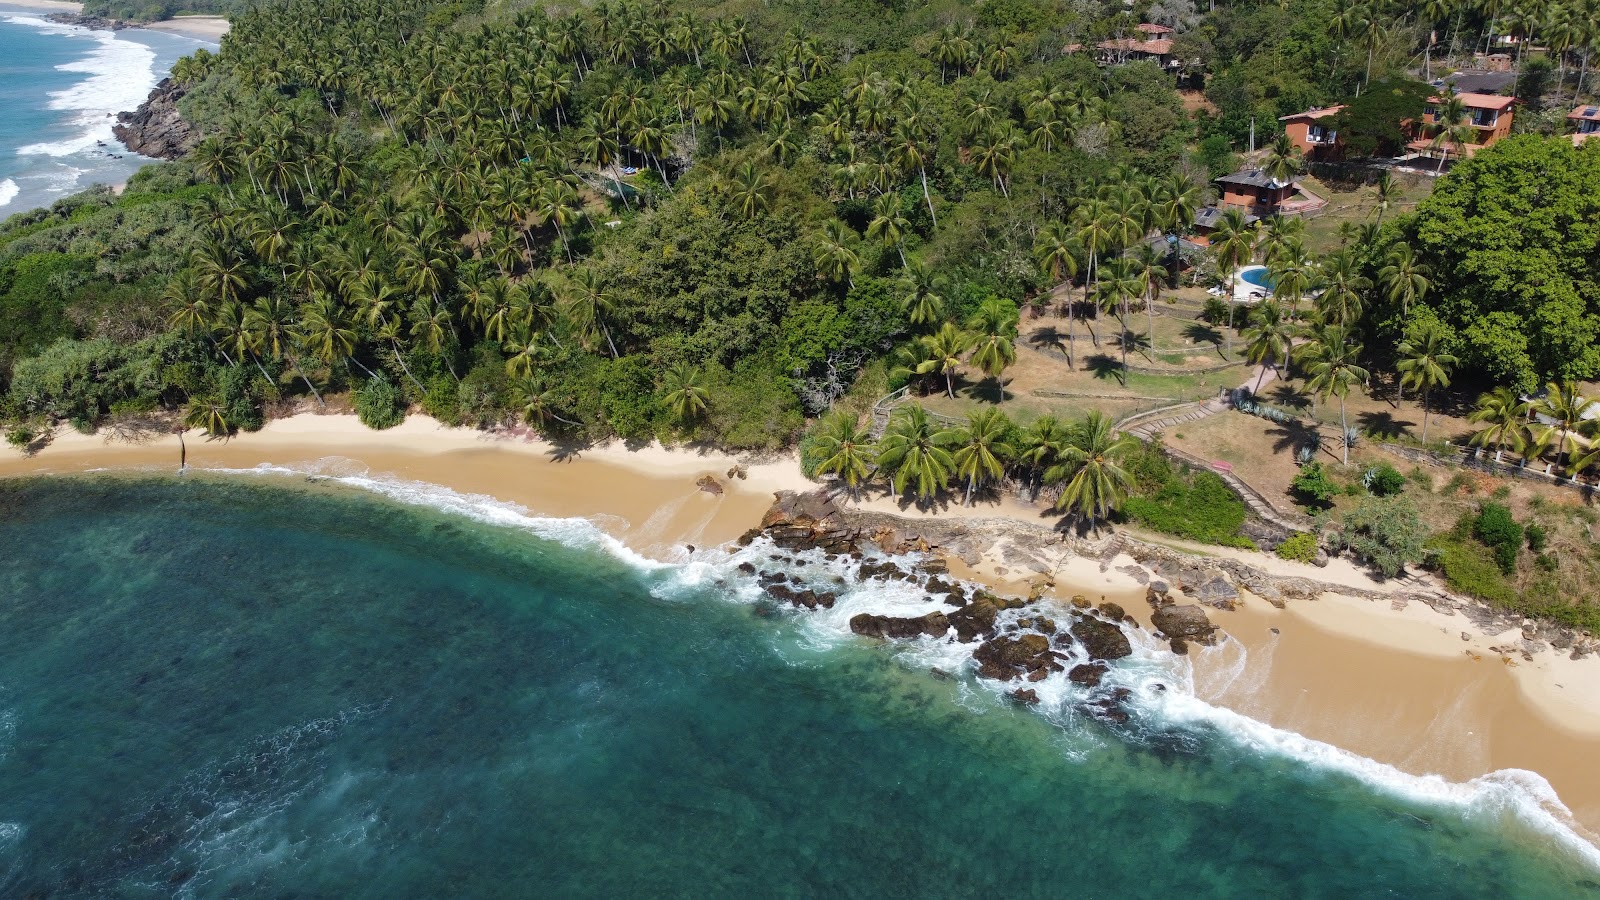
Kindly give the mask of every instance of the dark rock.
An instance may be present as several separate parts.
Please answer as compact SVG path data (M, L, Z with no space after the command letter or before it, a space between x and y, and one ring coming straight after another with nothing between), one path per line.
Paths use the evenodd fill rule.
M1073 625L1070 630L1072 635L1085 646L1091 659L1100 660L1112 660L1129 656L1132 652L1131 644L1121 628L1114 624L1093 618L1084 618Z
M1153 613L1152 622L1159 631L1170 639L1192 640L1207 645L1215 644L1216 627L1209 621L1202 607L1190 604L1184 604L1162 608Z
M948 574L949 570L947 561L940 558L936 558L923 561L915 567L917 571L925 574L934 575L941 575Z
M1177 655L1187 655L1188 651L1187 642L1180 638L1172 638L1169 642L1172 652Z
M1103 602L1097 607L1101 614L1110 620L1116 621L1120 621L1126 618L1127 614L1123 607L1113 602Z
M1090 607L1090 601L1083 594L1077 594L1072 596L1071 603L1075 608L1082 609L1086 609Z
M1035 627L1041 632L1048 635L1052 635L1056 633L1058 629L1056 622L1053 619L1041 618L1035 623Z
M1220 609L1231 611L1236 609L1239 596L1237 588L1223 576L1216 575L1194 589L1191 593L1194 598L1202 603Z
M161 81L151 92L146 100L134 111L119 113L112 132L132 151L148 157L176 160L186 154L198 141L189 124L181 116L177 107L178 102L187 92L188 88L177 83L170 77Z
M925 590L932 594L947 594L956 590L956 586L944 579L937 577L933 577L928 579L925 585Z
M957 629L958 638L963 642L970 642L982 636L986 637L992 633L995 620L999 611L990 601L983 599L977 599L954 612L948 614L949 623Z
M721 483L717 479L710 475L702 475L695 483L700 490L711 494L715 496L720 496L724 493L724 489Z
M859 567L856 576L858 581L863 581L872 578L909 580L910 575L890 561L863 561Z
M760 572L757 577L758 582L764 587L768 587L772 585L785 583L789 580L787 574L783 573Z
M753 563L746 562L740 564L737 570L746 575L755 575L757 570Z
M921 617L893 617L864 613L853 616L849 623L852 633L883 639L902 639L915 637L920 635L941 636L947 633L950 623L944 613L933 612Z
M1009 693L1008 696L1015 702L1025 705L1035 705L1039 703L1040 699L1035 691L1031 689L1020 688Z
M1052 671L1060 670L1061 666L1050 653L1048 637L1033 633L1025 633L1020 635L998 637L983 644L974 652L974 658L979 664L978 676L999 680L1006 680L1027 673L1032 681L1041 680Z
M957 607L963 607L968 603L968 599L964 591L956 590L946 595L945 600L946 604Z
M1154 609L1159 609L1163 607L1172 605L1175 601L1172 600L1166 590L1158 590L1154 584L1147 588L1146 595L1147 603ZM1165 582L1156 582L1159 584L1165 587Z
M954 676L950 673L937 667L932 667L930 670L930 674L941 680L949 681L954 680Z
M1068 672L1068 679L1074 683L1090 687L1097 687L1108 670L1106 665L1097 662L1077 665Z

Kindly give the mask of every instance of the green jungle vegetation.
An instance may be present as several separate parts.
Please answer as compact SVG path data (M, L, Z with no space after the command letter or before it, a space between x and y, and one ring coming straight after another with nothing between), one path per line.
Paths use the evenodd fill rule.
M1119 467L1138 452L1095 416L1050 435L1002 421L932 424L914 403L897 411L884 445L860 434L855 413L888 388L951 392L968 372L998 380L1014 359L1020 311L1067 282L1066 321L1109 313L1124 329L1175 273L1161 236L1184 232L1257 123L1268 172L1292 177L1304 163L1273 131L1277 116L1366 94L1340 122L1375 148L1392 136L1386 121L1426 100L1416 72L1506 32L1546 42L1559 67L1527 59L1519 135L1457 163L1415 211L1386 213L1393 185L1380 180L1378 211L1325 256L1309 252L1298 220L1223 218L1206 260L1221 277L1258 257L1272 268L1276 301L1215 317L1253 362L1300 367L1327 401L1392 371L1423 394L1451 383L1526 393L1549 381L1557 394L1600 371L1600 150L1557 136L1560 108L1585 89L1596 18L1576 3L1512 9L1449 2L1113 3L1026 0L908 5L863 0L706 3L486 4L480 0L272 0L225 9L234 23L221 52L185 58L174 73L189 89L180 109L204 138L183 161L142 169L121 196L94 190L0 224L0 413L18 445L65 421L86 431L116 415L172 410L215 435L257 427L272 412L342 394L370 426L388 428L417 406L445 422L490 426L521 420L560 440L698 441L757 450L821 442L861 450L809 459L813 471L883 475L924 500L953 484L969 493L1002 480L1060 487L1063 507L1092 520L1117 512L1185 537L1240 544L1236 510L1206 474L1137 475ZM1177 71L1139 60L1104 66L1068 46L1129 35L1141 20L1173 26ZM1575 470L1594 461L1575 418L1553 450ZM1435 143L1460 155L1466 136L1446 108ZM1377 513L1350 521L1352 540L1384 528ZM1408 537L1365 545L1373 555L1411 552Z

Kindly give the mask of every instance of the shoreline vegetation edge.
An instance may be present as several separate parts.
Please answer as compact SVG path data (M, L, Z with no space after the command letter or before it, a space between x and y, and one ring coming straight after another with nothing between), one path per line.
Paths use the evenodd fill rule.
M1189 654L1200 699L1418 775L1435 774L1460 783L1503 769L1528 769L1547 779L1588 838L1600 833L1600 787L1591 776L1589 756L1600 733L1600 662L1593 653L1577 659L1500 617L1475 617L1426 598L1426 588L1407 581L1380 583L1342 559L1324 568L1126 531L1093 541L1065 537L1042 518L1041 511L1013 499L928 512L880 497L842 504L845 519L863 531L892 531L903 548L925 549L947 559L952 575L995 591L1066 604L1074 594L1117 602L1149 629L1148 586L1187 569L1193 591L1172 593L1204 607L1228 640ZM668 561L685 559L690 545L705 548L729 543L764 519L779 492L816 492L792 453L758 459L711 450L607 445L576 450L552 446L523 429L495 432L447 427L417 414L389 431L371 431L350 414L301 414L271 421L262 431L222 441L168 429L111 426L91 436L64 430L36 455L0 457L0 477L119 471L176 472L181 457L194 470L378 476L432 485L521 505L534 514L589 519L637 552Z

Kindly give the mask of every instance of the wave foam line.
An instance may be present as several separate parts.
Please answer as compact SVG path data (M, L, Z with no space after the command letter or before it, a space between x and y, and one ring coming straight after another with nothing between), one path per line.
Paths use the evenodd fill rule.
M651 572L673 568L673 564L650 559L636 552L588 519L535 516L522 506L485 495L462 493L441 485L371 474L360 464L338 458L327 458L315 464L295 467L264 464L249 469L208 468L201 471L219 474L301 476L327 481L362 490L408 505L425 507L465 517L482 523L528 531L540 537L574 547L599 549L644 571Z
M598 549L647 571L672 573L651 591L661 599L675 599L713 588L732 601L753 605L767 596L756 580L737 571L738 564L748 562L765 571L783 570L810 588L836 592L835 607L802 613L796 619L810 649L820 650L858 639L849 628L849 618L860 613L917 617L944 606L930 601L919 587L902 581L854 580L859 563L845 556L829 562L821 551L783 552L764 538L742 549L702 551L684 563L665 563L643 557L586 519L530 516L523 507L481 495L465 494L434 484L339 470L350 462L330 458L312 466L294 468L264 464L251 469L207 469L215 473L313 476L368 491L410 505L424 506L489 524L522 529L569 546ZM1382 793L1430 806L1448 808L1467 818L1498 818L1508 815L1540 833L1554 838L1563 848L1600 870L1600 848L1574 820L1546 778L1527 770L1503 769L1460 783L1435 775L1418 775L1208 703L1194 695L1192 663L1171 653L1149 633L1137 628L1127 632L1135 654L1113 664L1103 684L1108 687L1129 687L1134 693L1128 709L1142 724L1218 734L1242 750L1294 760L1314 769L1345 774ZM978 645L925 636L889 645L904 664L925 671L932 667L959 676L976 670L972 654ZM1054 724L1090 736L1076 707L1092 693L1068 680L1064 671L1025 685L1040 696L1037 711ZM962 703L981 715L1018 684L963 678L964 699L983 698L978 706ZM1001 627L1038 610L1002 610L996 622ZM1086 660L1082 647L1074 642L1066 669ZM784 564L770 557L777 552L793 560Z
M10 178L0 180L0 208L8 205L16 198L20 191L20 188L14 180Z
M156 54L151 47L121 38L114 32L94 31L76 26L66 26L29 16L11 16L6 22L33 27L45 33L90 38L97 45L83 58L56 66L56 70L86 75L85 79L67 88L49 93L48 109L76 113L67 122L72 128L81 129L75 136L60 141L36 143L19 147L18 155L68 156L92 149L100 142L111 143L116 140L112 128L116 112L134 109L143 102L158 80L155 68Z

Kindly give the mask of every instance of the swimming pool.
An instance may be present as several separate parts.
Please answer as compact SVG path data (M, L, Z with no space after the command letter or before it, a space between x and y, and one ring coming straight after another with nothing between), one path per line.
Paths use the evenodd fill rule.
M1259 265L1242 268L1238 273L1239 279L1268 291L1272 290L1273 282L1268 276L1268 267Z

